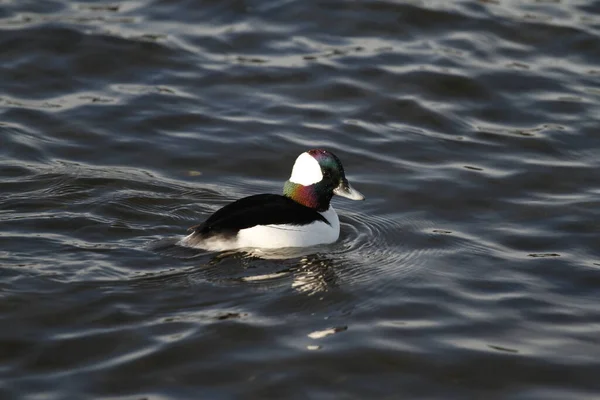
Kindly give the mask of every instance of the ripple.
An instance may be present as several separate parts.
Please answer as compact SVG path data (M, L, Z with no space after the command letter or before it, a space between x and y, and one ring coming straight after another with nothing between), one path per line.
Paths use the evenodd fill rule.
M389 398L395 392L417 399L510 398L598 398L596 381L599 316L600 259L598 249L599 174L598 1L552 1L371 2L275 0L201 2L189 0L77 1L0 0L0 182L0 322L11 329L0 329L0 398L197 398L199 392L210 398ZM280 193L296 156L307 148L327 146L342 158L350 181L368 197L364 203L333 200L341 220L341 239L331 245L271 252L203 252L175 245L185 230L233 199L264 192Z

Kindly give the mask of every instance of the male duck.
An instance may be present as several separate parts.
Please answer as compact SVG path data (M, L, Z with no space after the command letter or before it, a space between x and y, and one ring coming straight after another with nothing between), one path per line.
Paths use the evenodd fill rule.
M179 244L214 251L219 251L243 248L257 248L270 249L290 247L304 247L335 242L339 238L340 227L338 215L330 204L331 199L334 194L354 200L364 200L364 196L348 184L340 159L328 150L314 149L303 153L295 160L290 179L284 183L283 195L271 194L260 194L242 198L227 205L217 211L202 223L191 228L192 233L182 239Z

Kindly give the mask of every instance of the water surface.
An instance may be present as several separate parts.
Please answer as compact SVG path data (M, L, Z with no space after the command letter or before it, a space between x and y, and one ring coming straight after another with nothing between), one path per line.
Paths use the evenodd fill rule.
M597 399L600 395L600 246L598 222L600 218L600 1L366 1L232 0L38 1L2 0L0 10L0 397L20 399L470 399ZM174 246L185 230L228 202L254 193L280 192L297 154L314 147L328 148L343 160L350 182L368 198L365 202L334 200L343 226L340 241L276 260L235 252L209 253Z

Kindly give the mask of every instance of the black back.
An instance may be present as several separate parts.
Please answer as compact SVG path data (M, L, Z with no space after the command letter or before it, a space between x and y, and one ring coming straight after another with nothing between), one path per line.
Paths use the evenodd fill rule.
M203 236L220 235L235 235L239 230L248 228L258 225L280 224L303 225L318 221L329 223L320 213L313 209L305 206L285 196L273 194L259 194L240 199L223 207L210 216L204 223L189 228L195 232Z

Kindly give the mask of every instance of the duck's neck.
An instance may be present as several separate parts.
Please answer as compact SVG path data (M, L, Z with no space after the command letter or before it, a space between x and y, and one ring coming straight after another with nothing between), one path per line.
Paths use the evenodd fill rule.
M303 205L321 212L327 211L330 206L330 202L333 195L332 190L327 190L318 183L307 186L302 185L288 181L285 181L283 195Z

